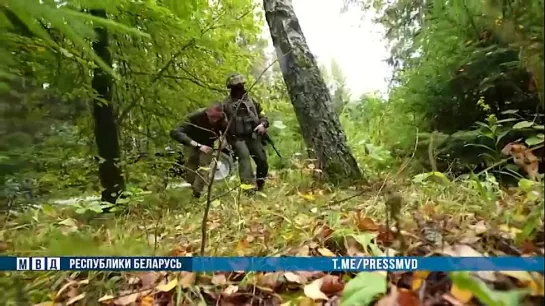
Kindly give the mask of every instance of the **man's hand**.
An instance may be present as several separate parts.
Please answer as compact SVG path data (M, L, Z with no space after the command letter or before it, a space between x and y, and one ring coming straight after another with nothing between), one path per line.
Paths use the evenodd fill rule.
M266 133L266 129L263 124L260 124L253 130L256 131L260 134L261 134L261 135Z
M211 153L213 150L212 148L204 145L200 145L199 150L204 153L207 154Z

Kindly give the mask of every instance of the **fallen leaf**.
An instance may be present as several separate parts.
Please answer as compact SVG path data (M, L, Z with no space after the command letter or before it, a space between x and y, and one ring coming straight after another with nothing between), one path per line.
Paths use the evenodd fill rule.
M333 275L328 275L330 274L326 275L322 278L322 284L320 290L327 295L331 295L339 292L343 290L344 289L344 285L340 280L339 276Z
M511 227L505 224L501 225L497 228L504 234L502 236L507 239L512 239L514 240L518 234L522 233L522 230L514 227Z
M484 255L467 245L458 244L460 245L455 245L444 248L443 253L450 256L455 257L482 257ZM496 281L496 277L494 271L476 271L474 274L478 275L479 277L489 281Z
M237 287L239 286L234 285L230 285L222 292L227 295L231 295L237 292L239 288Z
M356 215L357 227L359 230L364 231L376 231L380 228L379 227L371 218L367 217L361 217L361 211L359 211Z
M332 257L336 257L336 254L329 250L330 249L324 248L319 248L317 249L319 253L323 256Z
M78 301L82 300L85 296L86 294L84 293L82 293L70 299L66 302L66 306L71 305Z
M152 287L157 281L160 277L160 274L156 272L147 272L143 273L138 276L140 280L142 287L146 288L148 287Z
M531 290L531 295L536 296L544 296L544 285L545 281L543 275L536 273L532 276L529 272L525 271L499 271L499 273L517 279L521 284L530 288Z
M262 275L258 275L257 280L258 285L265 287L272 288L270 289L275 289L281 284L279 281L280 276L282 275L281 272L273 272L271 273L267 273Z
M55 300L59 299L64 291L65 291L70 287L78 283L75 283L77 282L71 280L60 288L55 297Z
M418 291L427 277L429 276L431 272L427 271L417 271L415 272L414 272L412 281L411 285L411 289L414 291Z
M237 255L241 256L245 256L247 251L248 251L249 246L249 242L248 242L245 237L244 239L240 240L235 248Z
M144 297L140 300L140 302L139 306L154 306L154 300L153 296L148 295Z
M217 286L221 286L226 284L227 283L227 279L225 275L223 274L214 274L211 280L212 284L216 285Z
M455 298L450 295L451 294L443 294L442 297L444 299L448 302L454 306L464 306L464 303L463 303L459 301Z
M184 272L181 273L180 282L181 287L185 289L186 288L190 287L195 284L196 278L196 273L184 271Z
M321 287L323 284L323 278L322 278L315 280L309 284L304 286L304 294L308 297L314 300L328 300L328 297L321 291Z
M450 291L450 294L459 301L465 304L469 302L473 297L473 293L469 290L464 289L460 289L459 287L454 284L453 284Z
M386 273L364 272L360 272L357 276L348 282L345 287L343 292L342 301L342 306L350 306L369 305L374 299L378 295L386 292L387 279L386 278Z
M35 304L32 306L53 306L54 304L54 302L50 301L46 301L48 302L37 303L39 304Z
M314 201L315 199L314 195L310 194L304 194L300 192L298 192L298 195L302 198L309 201Z
M420 305L420 301L417 295L413 292L406 289L401 289L400 288L399 293L397 300L398 305L407 306L418 306Z
M76 227L77 229L77 224L75 220L71 218L68 218L64 220L58 223L58 224L63 225L70 227Z
M300 257L308 257L309 255L310 249L308 245L305 245L298 249L298 250L296 255Z
M250 190L254 188L254 186L249 184L241 184L240 187L242 190Z
M489 229L486 225L484 221L481 220L474 225L469 225L469 228L474 230L475 234L480 235L478 234L482 234L488 231Z
M136 302L136 301L140 295L140 293L139 292L129 293L130 291L129 292L121 293L121 296L120 296L114 300L114 304L116 305L125 306L130 304Z
M285 275L284 276L288 282L301 284L302 283L299 275L296 274L292 272L287 272L283 274Z
M443 253L450 256L455 257L483 257L483 255L472 248L470 246L462 244L451 246L444 248Z
M396 286L392 286L389 294L383 297L377 302L376 306L398 306L398 302L397 302L399 294L399 292Z
M138 284L140 282L140 278L135 276L131 277L130 277L128 281L128 284L133 285Z
M178 282L176 278L174 278L169 282L165 284L161 284L155 287L156 290L163 292L168 292L175 288L177 286Z
M104 296L98 299L98 302L102 303L104 302L108 302L115 298L113 295L104 295Z

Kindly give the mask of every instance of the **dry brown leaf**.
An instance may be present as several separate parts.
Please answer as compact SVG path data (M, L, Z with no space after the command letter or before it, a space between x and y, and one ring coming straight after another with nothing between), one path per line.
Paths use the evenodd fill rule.
M300 276L294 273L290 272L286 272L285 274L284 272L284 276L288 282L302 284Z
M392 286L389 294L383 297L377 302L376 306L398 306L397 299L398 301L399 291L396 286ZM405 305L400 305L403 306Z
M464 303L463 303L459 301L455 298L450 295L451 294L446 293L442 295L442 298L446 300L448 302L454 306L464 306Z
M310 281L308 280L315 278L319 278L325 275L325 273L321 271L297 271L296 273L299 277L300 280L302 284L306 284Z
M473 293L471 291L463 289L458 288L455 284L453 284L450 291L450 294L459 301L465 304L469 302L473 297Z
M184 272L181 273L180 281L180 284L184 289L194 285L194 284L196 280L196 273L184 271Z
M249 246L249 242L244 238L238 242L236 247L235 248L235 252L240 256L245 256L248 251Z
M367 217L362 217L361 215L361 211L359 211L356 215L357 228L362 231L376 231L380 228L379 227L371 218Z
M473 230L477 235L482 234L488 231L489 229L488 227L483 220L482 220L473 225L469 225L469 228Z
M112 295L104 295L104 296L98 299L99 304L100 303L105 303L103 302L109 303L109 301L113 300L115 297Z
M155 272L146 272L144 273L143 273L138 276L141 282L142 287L146 288L154 286L157 281L161 276L159 273Z
M421 287L426 278L430 275L431 272L427 271L416 271L413 275L413 277L411 285L411 289L414 291L418 291Z
M212 276L211 283L217 286L221 286L226 284L227 283L227 279L225 275L226 274L216 274Z
M310 298L314 300L328 300L328 297L321 291L321 287L323 283L323 278L319 278L321 279L314 280L311 284L305 285L304 290L305 295Z
M153 296L149 295L145 296L140 300L140 302L139 306L154 306L154 300Z
M458 244L458 245L451 246L444 248L443 253L444 254L454 257L483 257L483 254L482 254L475 250L471 247L467 245L462 244Z
M228 295L228 296L233 294L237 292L239 288L237 287L239 286L234 285L230 285L222 292L227 295Z
M169 282L165 284L161 284L155 287L156 290L163 292L168 292L172 290L177 286L178 282L179 281L175 278Z
M78 301L82 300L85 296L86 294L84 293L82 293L78 295L74 297L73 297L66 302L66 306L72 305L73 304Z
M77 282L70 280L70 281L61 287L57 293L55 297L55 300L57 300L61 297L62 293L68 289L70 287L76 284L77 284Z
M274 289L278 287L281 283L280 283L279 279L282 274L281 272L271 272L273 273L268 273L261 275L257 276L257 281L258 285Z
M133 276L129 278L127 282L128 284L133 285L138 284L140 282L140 278L135 276Z
M305 245L298 249L296 256L297 255L299 257L308 257L309 255L310 249L308 245Z
M140 292L129 293L133 291L122 291L121 293L120 291L120 296L115 299L114 302L115 305L125 306L134 303L139 298L140 294Z
M499 273L516 279L523 285L529 287L531 290L531 296L544 296L544 287L545 281L543 275L536 273L532 276L529 272L523 271L499 271Z
M513 143L509 143L503 148L501 152L505 155L511 155L516 165L522 169L528 174L529 178L535 181L537 180L539 173L539 160L532 151L528 149L525 145L521 144Z
M344 289L344 285L340 280L339 276L333 275L328 275L330 274L326 275L322 278L322 284L320 290L321 291L327 295L330 295L335 294L343 290Z
M397 302L400 306L418 306L420 305L420 301L416 293L406 289L401 289L400 288L398 297Z
M330 249L324 248L318 248L317 251L323 256L332 257L336 257L336 254L329 250Z

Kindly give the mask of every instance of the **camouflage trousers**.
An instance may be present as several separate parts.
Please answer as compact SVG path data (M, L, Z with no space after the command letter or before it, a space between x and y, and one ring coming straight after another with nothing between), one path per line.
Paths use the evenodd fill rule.
M209 167L211 162L213 158L213 154L207 154L203 153L198 149L194 147L186 147L188 157L186 173L185 179L187 183L191 184L194 193L201 193L202 189L208 183L210 172L204 169L198 169L201 167Z
M250 137L240 137L236 139L231 143L234 153L238 160L238 166L241 183L254 185L256 182L256 178L262 184L267 176L268 172L267 154L263 145L259 137L254 138ZM254 175L250 157L253 159L256 165L256 177Z

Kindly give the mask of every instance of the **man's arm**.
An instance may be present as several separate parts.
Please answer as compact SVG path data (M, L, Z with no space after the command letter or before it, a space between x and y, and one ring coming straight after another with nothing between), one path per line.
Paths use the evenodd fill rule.
M170 132L170 137L175 140L183 144L183 145L192 146L197 146L198 144L188 136L188 132L190 127L193 123L192 123L194 115L196 114L192 113L187 118L182 124L175 128Z
M259 120L259 124L261 124L266 128L270 127L269 126L269 122L268 119L263 113L262 108L259 102L255 101L256 100L252 97L256 110L258 117Z

